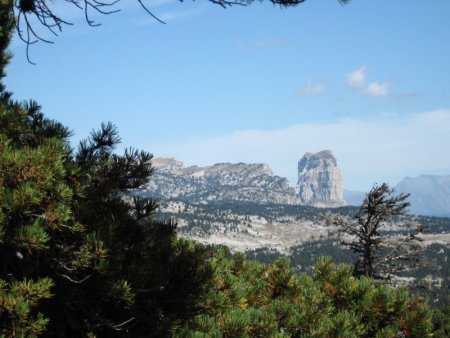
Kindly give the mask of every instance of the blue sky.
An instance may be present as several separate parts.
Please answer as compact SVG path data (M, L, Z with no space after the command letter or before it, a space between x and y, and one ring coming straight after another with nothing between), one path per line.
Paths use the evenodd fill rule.
M340 6L337 0L310 0L294 8L283 9L267 3L224 9L206 1L184 2L165 0L148 0L147 4L166 24L157 23L132 0L118 3L123 12L109 16L93 16L102 26L91 28L83 20L83 13L66 5L55 8L75 26L64 29L53 45L41 43L31 46L30 57L37 65L27 63L24 44L16 39L11 46L14 57L7 69L6 85L17 99L33 99L39 102L47 115L64 123L74 131L74 144L103 122L110 121L118 126L125 147L132 146L150 151L156 156L174 156L188 164L204 165L219 162L267 162L276 174L287 177L295 185L297 162L304 153L329 149L333 151L343 172L346 189L367 191L375 182L398 183L403 177L424 174L450 175L450 1L386 0L355 0L347 6Z

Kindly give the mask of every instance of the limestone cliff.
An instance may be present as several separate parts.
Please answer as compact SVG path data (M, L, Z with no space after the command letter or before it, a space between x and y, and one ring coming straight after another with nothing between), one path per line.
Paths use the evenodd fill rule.
M298 164L298 181L297 186L298 196L302 204L312 205L319 207L335 207L345 205L343 197L344 190L343 177L340 170L337 166L337 161L333 154L330 150L326 150L316 153L306 153L300 160Z
M298 204L298 199L294 188L290 186L287 179L273 174L268 164L221 163L203 167L196 166L184 167L183 163L173 158L155 158L152 162L155 171L149 183L141 193L159 199L178 198L191 201L200 202L227 200L239 200L265 204L269 203L288 204Z

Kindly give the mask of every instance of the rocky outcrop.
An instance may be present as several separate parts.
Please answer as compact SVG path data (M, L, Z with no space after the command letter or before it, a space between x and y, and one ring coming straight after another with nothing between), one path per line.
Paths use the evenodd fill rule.
M239 200L265 204L269 203L288 204L299 204L295 189L290 186L287 179L274 175L268 164L221 163L210 166L200 167L196 166L184 167L183 163L173 158L155 158L152 162L155 171L148 185L140 192L144 195L160 199L177 198L195 202L204 202L218 200Z
M291 187L287 179L274 174L267 164L221 163L203 167L195 166L185 167L182 162L174 158L155 158L152 162L155 171L149 183L140 193L146 196L159 199L180 199L193 202L224 201L229 200L236 201L247 201L262 204L274 203L279 204L301 204L322 207L335 207L345 205L343 198L343 182L342 175L337 165L336 160L331 151L325 150L315 154L306 153L298 163L298 182L297 189Z
M338 169L336 159L330 150L326 150L316 153L306 153L301 159L298 164L298 182L297 186L298 196L301 203L321 207L335 207L345 205L343 197L344 190L343 177L339 168Z

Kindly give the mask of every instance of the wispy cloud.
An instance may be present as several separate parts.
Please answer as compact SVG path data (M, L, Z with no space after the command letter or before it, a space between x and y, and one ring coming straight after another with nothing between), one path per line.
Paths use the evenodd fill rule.
M312 80L309 80L302 89L299 90L296 94L296 96L300 97L313 96L317 96L325 92L326 88L326 86L324 82L318 81L316 82Z
M350 88L366 94L366 95L378 97L386 97L390 94L389 87L390 87L388 82L382 83L376 81L366 84L367 70L366 66L363 66L349 73L346 78L346 83Z
M152 146L155 156L175 156L189 164L205 165L220 162L250 162L269 163L276 174L287 177L295 184L297 162L305 152L313 152L325 149L332 149L337 157L339 165L343 171L346 187L355 190L368 190L374 182L398 183L403 177L424 174L450 174L450 157L446 156L450 142L450 110L439 110L414 114L408 116L388 115L379 116L375 119L346 119L331 123L315 123L295 125L285 128L266 131L260 130L246 130L216 137L208 137L189 140L181 140L170 145Z

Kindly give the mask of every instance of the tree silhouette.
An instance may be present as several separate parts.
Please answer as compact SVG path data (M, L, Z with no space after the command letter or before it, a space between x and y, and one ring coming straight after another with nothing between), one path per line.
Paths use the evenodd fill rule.
M408 235L399 236L389 236L386 232L388 225L394 224L393 218L405 215L406 209L410 204L407 200L409 194L392 195L394 191L385 183L379 185L375 185L366 196L353 219L346 217L334 215L330 213L324 215L325 223L338 227L345 235L350 236L350 239L344 238L342 244L349 247L358 255L358 259L355 263L355 274L373 278L388 279L394 274L419 268L429 264L425 262L424 247L419 236L427 227L417 222L410 222L407 226ZM398 218L397 222L402 221Z

